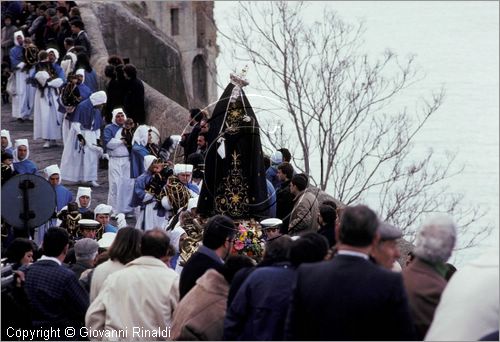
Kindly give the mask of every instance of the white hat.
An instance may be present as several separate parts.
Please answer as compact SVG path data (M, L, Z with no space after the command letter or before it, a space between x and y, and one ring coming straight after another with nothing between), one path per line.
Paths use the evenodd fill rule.
M90 100L93 106L101 105L102 104L106 103L107 99L107 95L106 95L105 91L99 91L92 93L90 96Z
M19 45L17 41L17 36L22 36L23 42L24 40L24 35L22 31L20 30L15 32L14 33L14 41L15 45Z
M100 248L109 248L113 242L116 236L116 233L112 232L105 232L107 233L103 233L102 238L97 241Z
M180 239L183 234L186 234L185 230L180 226L176 226L171 230L167 231L167 235L170 239L170 243L171 245L174 249L176 253L178 253L180 249L179 243Z
M46 83L50 77L49 73L46 71L38 71L34 76L37 81L42 87L45 86Z
M137 143L137 144L142 146L146 146L148 142L148 138L149 132L150 127L147 125L142 125L138 126L135 132L132 140L132 144Z
M144 165L145 171L148 171L150 167L157 158L155 156L151 155L146 155L144 158Z
M181 140L182 139L181 135L171 135L170 138L172 140L172 144L173 146L177 146Z
M76 69L75 75L77 75L78 77L78 75L83 77L83 83L85 80L85 70L81 68L77 70Z
M27 150L27 152L26 156L23 160L27 160L29 157L29 146L28 139L16 139L15 142L15 149L13 152L13 156L14 160L12 160L16 163L22 161L22 160L19 160L18 155L18 147L22 146L26 146Z
M28 139L16 139L15 142L15 146L16 150L19 146L27 146L25 147L29 148L29 144Z
M281 219L277 218L270 218L263 220L259 223L262 227L262 229L265 229L275 227L282 224L283 222Z
M57 49L53 48L50 48L46 50L47 53L51 53L52 52L55 56L57 61L59 58L59 53Z
M70 58L73 65L76 64L77 60L77 56L73 52L69 52L65 55ZM77 73L78 75L78 71L77 69Z
M12 143L11 141L10 134L9 130L3 129L1 131L1 137L6 137L6 138L8 142L6 147L8 148L12 147Z
M87 197L91 198L91 191L92 191L90 187L78 187L77 196L76 196L78 205L80 208L80 203L78 200L81 196L89 196ZM89 204L87 208L90 207L90 202L89 200Z
M180 173L192 173L193 169L193 165L189 164L175 164L174 169L174 174L177 175Z
M125 119L127 119L126 115L123 109L121 108L115 108L112 112L112 123L115 124L116 124L116 116L118 113L122 113L125 117Z
M80 228L85 229L97 229L99 228L101 224L98 221L90 219L80 219L78 222Z
M105 204L100 204L96 206L94 210L95 217L99 214L111 214L112 208L112 206Z
M59 174L60 176L60 169L56 163L45 168L45 172L48 178L54 174ZM59 185L61 182L61 178L59 178Z
M282 154L280 151L275 151L270 157L272 164L281 164L283 159Z
M190 209L197 208L197 204L199 196L196 197L192 198L191 197L188 201L188 205L187 210L190 211L192 210Z

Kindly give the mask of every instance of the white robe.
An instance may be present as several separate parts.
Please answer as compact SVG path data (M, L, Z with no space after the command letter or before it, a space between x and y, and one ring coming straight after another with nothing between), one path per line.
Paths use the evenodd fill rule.
M34 102L36 90L36 87L30 84L26 84L26 92L23 105L22 104L21 113L22 117L26 118L31 117L33 116L34 112ZM35 72L35 66L32 66L29 70L28 74L32 76Z
M50 139L52 140L61 139L61 132L62 114L58 111L57 90L63 83L63 79L57 78L48 82L44 90L36 89L34 103L34 139ZM42 95L42 90L43 92L43 98Z
M165 224L166 219L157 215L157 210L154 209L156 205L157 201L153 201L152 203L147 204L143 210L140 210L137 220L135 228L140 229L144 229L145 231L150 230L157 228L162 228ZM152 194L146 193L144 197L143 202L147 202L153 198Z
M113 213L129 213L134 209L129 206L134 187L134 180L130 178L130 164L129 153L125 145L121 139L122 128L120 128L112 139L108 142L107 147L109 158L108 170L109 190L107 203L113 207Z
M14 96L12 96L12 117L17 118L23 118L22 112L22 108L25 101L27 86L26 80L28 76L27 72L22 71L19 69L15 71L16 92Z
M66 143L65 143L61 160L61 178L67 181L74 182L82 182L97 181L98 159L102 153L102 148L95 146L100 135L100 130L90 131L92 130L81 129L81 126L79 122L73 122L69 131ZM77 136L80 132L86 140L86 145L81 148Z

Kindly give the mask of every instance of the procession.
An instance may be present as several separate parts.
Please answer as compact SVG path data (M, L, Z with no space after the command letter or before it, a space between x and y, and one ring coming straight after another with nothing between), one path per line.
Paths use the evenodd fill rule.
M293 146L267 146L258 117L246 93L252 87L247 67L227 75L225 87L215 103L184 108L184 123L152 120L149 92L133 59L116 54L109 55L105 66L95 64L97 51L94 38L89 37L77 1L2 1L2 127L1 131L2 237L2 340L402 340L498 340L498 303L492 307L490 299L498 298L498 266L486 255L459 269L449 262L458 239L458 222L449 215L430 213L416 230L415 242L409 244L402 228L383 219L369 202L343 203L335 194L322 189L294 162L305 157L292 154ZM95 70L103 66L104 78ZM55 163L39 156L51 156ZM172 134L163 134L166 125Z

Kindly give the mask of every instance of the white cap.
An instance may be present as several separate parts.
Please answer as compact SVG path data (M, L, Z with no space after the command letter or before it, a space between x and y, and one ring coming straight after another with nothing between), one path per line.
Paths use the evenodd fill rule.
M192 210L190 209L197 208L197 204L199 196L196 197L192 198L191 197L188 201L188 205L187 210L190 211Z
M177 175L180 173L192 173L193 169L193 165L189 164L175 164L174 169L174 174Z
M92 189L89 187L78 187L77 194L77 199L81 197L82 196L86 196L91 197L91 193Z
M17 36L22 36L23 40L24 40L24 35L22 31L20 30L15 32L14 33L14 42L16 45L20 45L17 42Z
M47 177L49 177L54 174L61 174L60 169L56 163L45 168L45 172L47 175Z
M172 140L173 146L177 146L181 140L182 139L181 135L171 135L170 138Z
M281 164L283 159L282 154L280 151L275 151L270 157L272 164Z
M50 77L49 73L46 71L40 71L36 73L35 76L34 76L37 81L42 87L45 86L46 83Z
M82 68L76 70L75 75L78 75L85 76L85 70Z
M51 53L52 52L55 56L57 61L59 58L59 53L57 49L53 48L50 48L46 50L47 53Z
M144 165L145 171L149 170L150 167L157 158L155 156L151 155L146 155L144 158Z
M96 206L94 210L95 217L99 214L111 214L112 208L112 206L105 204L100 204Z
M25 147L29 148L29 144L28 139L16 139L15 142L15 146L16 150L19 146L27 146Z
M282 224L283 222L281 219L277 218L267 218L269 219L262 220L260 223L263 229L274 227Z
M8 148L12 147L12 143L11 141L10 134L9 130L3 129L1 131L1 137L6 137L6 138L8 142L6 147Z
M102 238L97 241L99 245L100 248L109 248L113 242L116 236L116 233L112 232L105 232L107 233L103 233Z
M138 126L134 133L133 139L132 140L132 144L137 143L137 144L142 146L146 146L148 142L148 136L150 127L147 125L142 125Z
M106 103L107 99L107 95L106 95L105 91L99 91L92 93L90 96L90 100L93 106L101 105L102 104Z
M94 229L98 229L99 228L101 224L98 221L90 219L80 219L78 222L80 228Z
M116 116L118 113L122 113L125 117L126 120L127 118L123 109L124 108L115 108L112 112L112 123L115 124L116 124Z

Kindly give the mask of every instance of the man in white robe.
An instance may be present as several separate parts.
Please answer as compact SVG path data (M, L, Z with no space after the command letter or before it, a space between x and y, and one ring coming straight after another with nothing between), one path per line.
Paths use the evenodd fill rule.
M100 129L102 121L101 111L100 110L106 102L107 98L105 91L99 91L92 94L89 99L82 101L77 107L74 113L70 131L63 151L61 162L61 168L62 176L65 180L73 182L82 182L95 187L100 185L97 182L98 159L102 154L102 148L96 144L100 136Z
M133 210L129 205L131 199L134 186L134 180L130 178L130 159L129 152L122 137L122 127L126 119L126 116L122 108L117 108L112 111L112 123L105 127L103 135L104 145L109 156L108 173L109 187L108 198L107 202L113 209L114 216L119 213L131 214Z

